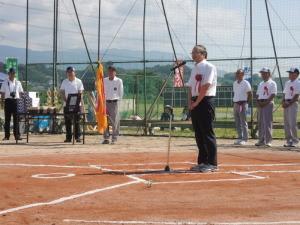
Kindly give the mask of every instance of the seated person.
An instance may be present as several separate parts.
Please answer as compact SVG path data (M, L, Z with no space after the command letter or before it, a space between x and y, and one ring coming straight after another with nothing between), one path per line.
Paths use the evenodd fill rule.
M170 121L170 117L173 122L174 118L173 109L170 105L166 105L164 108L164 112L161 115L161 119L159 120L164 121ZM159 129L164 130L164 128L162 127ZM173 126L172 129L174 129Z
M183 121L187 121L190 120L191 117L190 112L187 106L186 106L183 108L181 120Z

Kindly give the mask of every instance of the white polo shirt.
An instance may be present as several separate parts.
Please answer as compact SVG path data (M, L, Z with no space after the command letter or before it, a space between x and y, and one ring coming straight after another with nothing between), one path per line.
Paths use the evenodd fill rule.
M186 86L188 86L191 88L191 92L193 97L199 95L199 89L204 85L208 83L210 84L210 86L207 91L205 96L214 96L216 95L217 77L217 71L215 66L205 60L201 62L196 64L195 65L191 72L191 75L188 82L187 81Z
M109 77L104 78L104 84L105 94L106 100L118 100L122 99L123 95L123 83L122 79L119 78L115 76L113 80L109 80Z
M283 92L285 95L284 99L287 100L289 100L293 98L296 94L300 94L300 81L297 79L296 79L293 81L290 80L286 81Z
M7 79L3 81L0 92L4 93L5 97L3 98L8 99L13 99L10 95L11 92L15 92L16 94L15 99L19 99L20 97L20 93L24 92L23 91L22 85L21 82L15 79L12 82L8 77Z
M84 89L83 84L81 80L75 77L76 78L72 81L71 82L68 78L63 80L62 84L61 85L60 90L65 92L65 97L68 98L68 95L71 94L76 94L83 91Z
M233 94L234 92L233 102L246 101L247 101L248 97L248 92L251 92L251 87L250 83L246 80L243 79L241 82L239 82L236 80L233 84Z
M258 86L257 93L259 101L260 100L264 99L268 99L272 94L277 94L277 85L275 81L274 82L271 78L267 81L262 81Z

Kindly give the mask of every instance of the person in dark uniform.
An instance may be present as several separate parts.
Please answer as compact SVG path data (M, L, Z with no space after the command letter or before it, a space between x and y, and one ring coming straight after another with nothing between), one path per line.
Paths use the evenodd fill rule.
M213 99L216 94L217 76L217 71L215 66L206 61L207 55L207 49L202 45L196 45L192 51L192 57L195 63L195 65L191 72L191 76L187 84L190 88L189 95L189 108L191 111L192 122L195 133L195 137L199 152L197 165L193 166L190 170L202 172L209 172L217 170L217 152L216 139L213 127L213 122L215 118L215 111Z
M14 136L16 140L21 140L19 128L19 124L17 118L17 101L20 97L20 96L23 92L23 90L22 85L20 81L16 80L15 76L16 72L14 68L10 68L9 70L8 77L3 83L0 90L2 103L4 102L5 124L4 123L5 136L2 140L9 140L10 136L10 128L11 116L13 116L13 130Z

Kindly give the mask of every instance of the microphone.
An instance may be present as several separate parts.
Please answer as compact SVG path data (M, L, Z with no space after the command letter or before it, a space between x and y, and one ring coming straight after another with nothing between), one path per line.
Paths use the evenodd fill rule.
M186 61L182 61L181 63L177 65L172 68L171 67L171 71L173 71L178 68L186 64Z

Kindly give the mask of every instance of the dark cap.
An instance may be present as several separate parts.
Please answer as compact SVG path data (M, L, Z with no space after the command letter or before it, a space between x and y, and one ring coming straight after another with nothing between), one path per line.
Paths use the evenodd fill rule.
M66 72L75 72L75 68L71 66L69 66L68 68L67 66Z
M299 69L296 67L291 67L290 70L289 70L285 72L291 73L295 73L299 74Z
M16 70L14 68L10 68L8 72L11 73L16 73Z
M116 68L115 67L111 65L111 66L108 67L108 70L116 71Z

